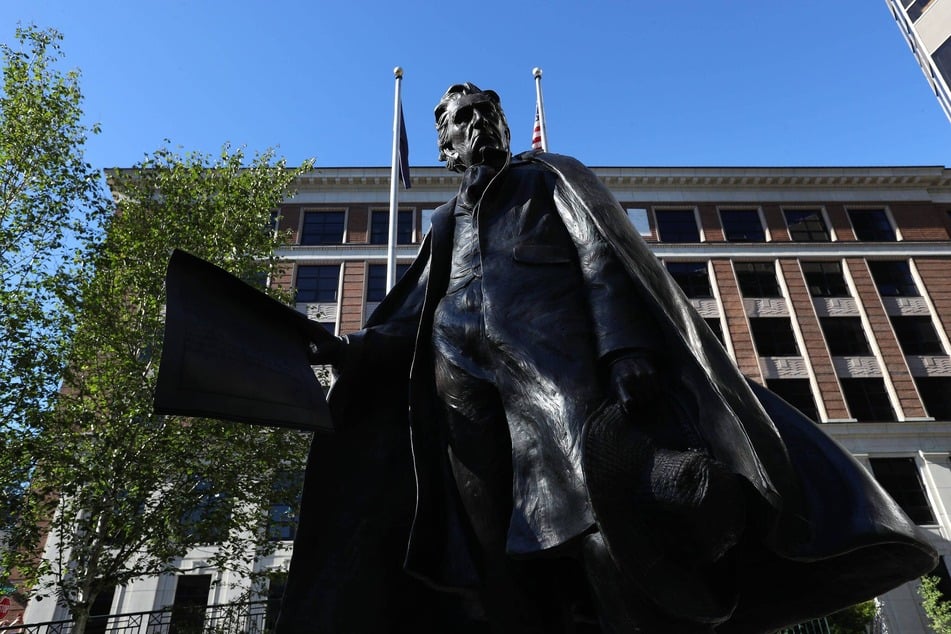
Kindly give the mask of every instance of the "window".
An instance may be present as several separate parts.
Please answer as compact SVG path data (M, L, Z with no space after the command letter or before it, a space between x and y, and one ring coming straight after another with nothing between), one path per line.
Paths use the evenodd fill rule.
M864 209L860 210L847 210L858 240L883 242L888 241L896 241L896 235L884 209Z
M767 379L766 382L769 389L815 422L819 420L818 412L809 379L802 378L800 379Z
M834 356L871 356L871 351L862 324L860 317L820 317L820 323L830 354Z
M801 210L784 210L785 216L791 239L800 242L827 242L831 240L830 234L820 209L803 209Z
M951 37L948 37L932 54L932 59L946 82L951 83ZM943 33L947 34L946 29Z
M226 539L231 516L231 501L227 495L216 490L214 482L208 479L196 479L191 483L191 493L197 497L194 507L182 515L179 528L184 534L201 543L210 544L219 544Z
M923 11L932 0L903 0L903 4L907 11L909 20L913 22L917 21Z
M802 262L802 268L811 297L850 297L850 292L843 274L841 263L832 261L830 262Z
M723 335L721 322L720 318L704 318L704 320L708 326L712 330L714 334L722 345L724 344L724 340Z
M880 295L884 297L916 297L921 295L912 275L908 261L900 260L898 261L869 261L868 265Z
M765 242L765 232L757 210L721 210L720 215L726 241L734 242Z
M744 297L755 297L762 298L782 296L776 277L774 264L770 262L734 262L734 269L741 292Z
M946 354L930 317L926 316L890 316L890 320L904 355L941 355Z
M642 236L651 236L651 230L648 217L647 210L642 208L628 208L626 211L629 219L637 232Z
M298 519L297 511L299 507L304 475L302 471L278 471L272 484L272 497L270 501L267 526L267 533L269 541L289 541L295 539Z
M783 317L771 317L767 318L749 318L751 333L759 356L799 356L800 354L792 328L790 319Z
M300 245L324 245L339 244L343 243L345 213L341 211L313 211L304 213L300 241Z
M382 301L386 294L386 284L387 264L368 264L367 276L366 302L378 302ZM410 264L398 264L396 272L396 280L399 280L409 268Z
M693 298L711 298L712 294L706 262L666 262L666 269L688 297Z
M938 420L951 421L951 377L913 377L928 414Z
M657 222L658 237L659 241L685 243L700 242L700 236L695 215L693 210L656 210L655 214Z
M921 477L914 458L908 457L893 457L889 458L870 458L870 464L875 478L911 519L917 524L936 524L935 517L929 505Z
M863 422L894 422L896 418L882 378L852 378L840 377L839 379L845 399L853 418Z
M370 236L369 244L388 244L389 238L389 210L371 211ZM399 210L397 217L397 244L413 244L413 214L412 210Z
M287 572L269 573L266 603L266 610L264 628L263 632L274 632L276 627L277 620L280 610L286 586Z
M339 263L332 265L303 265L297 267L297 293L296 302L309 303L320 302L329 303L337 301L340 267Z
M101 591L97 596L90 608L89 617L85 630L85 634L106 634L109 622L109 616L112 611L112 605L115 593L115 586L110 586Z
M204 631L205 615L208 604L212 575L186 575L178 576L173 604L170 617L169 631L174 632L199 634Z

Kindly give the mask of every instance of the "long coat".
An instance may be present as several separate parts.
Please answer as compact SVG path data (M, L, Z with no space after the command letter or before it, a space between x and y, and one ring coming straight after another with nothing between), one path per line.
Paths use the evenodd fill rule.
M915 526L858 463L820 431L818 426L766 390L748 382L631 225L618 203L592 172L570 158L546 153L524 157L554 175L553 201L581 259L595 244L607 245L626 270L637 294L637 310L648 308L661 333L663 393L678 398L680 423L701 437L705 451L748 484L759 525L728 573L734 591L724 601L714 587L722 578L661 555L645 561L618 562L662 610L718 625L718 631L753 632L777 628L863 600L931 570L937 561ZM353 352L330 397L337 433L315 440L308 466L301 518L280 625L293 632L295 623L322 623L315 631L384 631L398 621L418 617L407 605L432 599L426 588L464 585L474 577L454 487L448 471L432 377L431 331L434 310L447 285L452 201L434 213L433 226L414 264L351 342ZM651 540L634 526L615 526L594 507L601 531L621 544ZM368 597L384 597L375 618L366 607ZM685 587L696 588L696 597L685 596ZM423 585L400 572L401 566Z

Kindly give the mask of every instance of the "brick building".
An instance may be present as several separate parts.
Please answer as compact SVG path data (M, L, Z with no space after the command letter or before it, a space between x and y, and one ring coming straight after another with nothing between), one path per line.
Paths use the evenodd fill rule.
M626 209L631 220L681 285L746 376L766 385L815 419L876 476L916 522L924 527L943 556L951 555L951 460L951 170L938 167L819 168L649 168L615 167L594 169ZM297 288L298 308L341 333L358 330L384 293L389 177L388 168L322 168L298 180L298 194L283 210L283 224L295 233L295 244L281 253L291 265L282 282ZM400 194L398 263L404 267L412 261L434 208L454 195L459 177L440 167L414 168L414 187ZM894 632L926 631L912 584L884 596L884 613Z

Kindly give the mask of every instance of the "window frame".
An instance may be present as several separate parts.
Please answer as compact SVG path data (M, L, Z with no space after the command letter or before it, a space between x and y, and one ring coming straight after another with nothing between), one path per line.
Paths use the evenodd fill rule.
M710 299L714 297L708 261L665 261L664 264L667 271L688 298L699 299ZM675 271L671 269L683 269L693 265L692 271ZM706 286L700 289L701 293L696 292L699 286ZM699 273L702 268L702 275Z
M340 281L343 267L341 263L327 264L329 263L322 263L318 264L298 264L295 268L294 279L295 303L335 303L339 302L340 292ZM320 296L315 297L311 299L305 299L301 297L301 273L313 269L319 270L321 269L328 270L335 266L337 270L336 279L336 284L332 299L325 299ZM319 284L316 284L314 291L319 290ZM319 275L313 279L321 279Z
M346 209L302 209L297 242L299 246L331 246L344 244L346 240L348 213ZM340 232L338 238L332 238L327 234L328 239L316 240L311 240L307 238L308 218L326 217L332 214L340 214ZM321 232L319 236L325 236Z
M269 541L292 541L296 536L299 520L299 510L304 478L304 470L298 470L280 469L275 472L271 488L271 498L268 505L268 512L265 530ZM288 492L292 493L294 499L287 499L282 494Z
M823 316L819 317L820 328L823 338L831 356L855 356L864 357L873 355L868 335L861 317L849 315L847 316Z
M718 209L719 218L725 241L736 243L754 243L769 242L769 237L766 224L764 221L761 209L757 208L728 207ZM758 230L753 232L757 235L751 238L747 229L742 232L743 238L738 238L736 231L728 229L727 215L734 215L734 218L740 214L744 215L749 214L751 218L755 217ZM748 229L752 228L754 224L751 220L742 224L749 224Z
M625 207L626 214L631 224L641 237L646 238L653 236L653 228L651 225L649 214L647 208L641 207Z
M791 318L787 317L748 317L750 332L758 357L801 357L802 353L797 340Z
M868 260L867 264L874 283L878 292L881 297L922 297L921 291L912 271L910 262L906 259L903 260ZM895 292L882 292L893 286Z
M364 292L364 299L366 303L377 303L383 300L386 294L386 279L387 263L368 262L366 266L366 274ZM397 263L396 280L400 279L410 267L411 263ZM370 288L378 285L382 283L382 288ZM371 289L375 294L371 298ZM382 276L382 281L376 278ZM382 274L376 273L382 270Z
M734 273L741 296L748 299L759 298L784 298L776 270L776 265L774 261L754 261L734 260L732 264ZM764 284L767 274L769 277L768 284ZM746 268L747 266L751 270L741 270Z
M656 208L655 206L654 211L657 241L667 243L699 243L703 241L703 236L698 217L697 210L693 208L686 209L682 208ZM693 231L683 232L679 229L675 230L673 236L669 237L665 237L665 232L663 228L665 222L661 219L666 216L668 220L675 214L682 215L685 219L689 213L690 222L684 221L667 222L669 228L670 225L687 227L688 226L692 227ZM680 239L684 234L688 232L690 239Z
M778 378L766 379L766 387L815 422L819 422L820 418L817 399L811 381L807 378L797 377L793 378ZM807 393L809 402L805 402Z
M900 241L900 235L896 225L887 207L852 207L846 209L847 215L856 241L867 242L893 242ZM874 212L880 212L885 223L888 227L887 235L883 238L884 234L873 237L864 237L860 235L860 228L864 230L870 227L860 223L857 227L856 218L866 215L870 215ZM872 228L873 231L881 230L881 226L877 228Z
M212 545L221 544L229 538L230 528L230 520L234 512L234 500L225 492L219 490L213 478L194 476L190 476L190 484L198 495L197 503L182 513L179 522L180 530L195 542L205 545Z
M843 396L851 416L859 422L868 422L872 423L883 422L888 423L897 421L897 413L893 404L884 379L880 377L843 377L838 377ZM859 416L861 405L869 408L870 416ZM875 382L876 388L874 394L867 388ZM852 397L860 397L864 403L854 401ZM882 410L883 406L887 406L887 417Z
M951 376L914 376L913 379L922 402L929 416L937 420L951 421Z
M373 245L387 245L389 240L389 209L369 209L367 236L367 243ZM397 211L397 245L411 245L416 243L416 217L415 208L409 208L399 207ZM374 216L383 216L384 220L383 225L382 240L380 240L376 229L380 224L374 220ZM401 226L400 221L408 215L410 219L408 228Z
M841 261L801 261L800 265L807 288L812 298L843 298L852 297L851 289L845 275L845 270ZM817 278L821 279L821 287L813 283ZM808 271L809 267L818 267L818 271ZM813 292L817 288L824 291L820 293ZM835 267L832 271L825 270L827 267ZM829 283L830 280L834 280L835 284Z
M907 356L945 356L947 353L936 328L933 319L927 315L889 315L889 320L903 354Z
M783 208L782 211L791 242L829 242L833 241L833 235L824 210L822 207L805 207L801 208ZM790 214L803 214L805 213L814 213L818 224L821 225L821 231L817 231L813 228L807 228L803 231L799 230L794 230L793 225L795 223L790 222ZM818 234L822 236L821 238L815 238L813 234ZM809 236L804 239L801 236L803 235ZM796 237L795 232L801 237ZM800 220L796 224L804 222Z
M937 518L918 464L913 456L876 456L869 458L870 469L875 479L895 501L916 525L923 526L937 525ZM913 483L905 481L900 488L896 488L896 479L900 476L906 480L911 479ZM903 474L897 473L899 464L908 472ZM891 470L892 474L885 474L886 469ZM892 476L890 480L885 476Z

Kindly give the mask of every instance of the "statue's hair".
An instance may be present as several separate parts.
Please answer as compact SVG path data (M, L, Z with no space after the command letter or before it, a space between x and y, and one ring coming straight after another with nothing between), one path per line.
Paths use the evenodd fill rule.
M449 135L449 123L448 119L449 106L463 96L482 93L486 95L494 106L506 134L506 143L510 143L510 132L504 112L501 107L499 95L491 90L484 91L470 82L456 84L449 87L437 105L434 111L435 121L438 137L439 161L445 162L447 169L454 171L458 171L456 159L447 154L447 150L451 148L451 141Z

